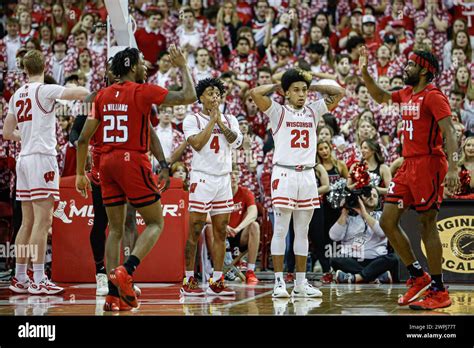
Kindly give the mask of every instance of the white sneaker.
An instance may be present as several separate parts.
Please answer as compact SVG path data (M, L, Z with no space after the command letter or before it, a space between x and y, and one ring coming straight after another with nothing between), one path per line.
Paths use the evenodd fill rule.
M58 286L52 282L46 277L39 282L40 283L31 282L28 291L31 294L37 295L44 294L51 295L58 294L64 291L64 288Z
M286 289L286 285L284 281L280 280L279 282L276 282L273 290L272 297L275 298L289 298L290 296L287 290Z
M306 278L303 283L297 286L295 281L295 285L292 291L292 297L310 297L308 298L317 297L322 297L322 292L318 289L309 284Z
M104 296L108 295L108 290L109 292L108 285L108 279L106 274L102 273L98 273L95 277L96 277L96 296Z

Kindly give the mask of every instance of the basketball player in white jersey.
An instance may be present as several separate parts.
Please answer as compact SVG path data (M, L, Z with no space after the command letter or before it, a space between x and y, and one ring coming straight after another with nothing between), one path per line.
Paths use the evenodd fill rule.
M311 83L311 75L303 70L289 69L282 77L281 84L287 100L287 105L280 105L265 95L275 91L278 86L273 84L260 86L251 90L251 95L260 110L268 115L271 126L275 144L272 179L272 201L275 213L274 232L271 244L271 249L275 274L275 285L272 297L289 297L283 278L283 265L285 249L285 240L292 214L295 234L294 245L294 251L296 262L296 278L292 296L297 297L319 297L323 294L317 289L311 286L306 279L306 261L308 250L308 229L314 209L319 207L319 199L314 168L315 164L317 144L316 133L318 123L322 115L333 109L346 92L342 87L329 85L325 86L320 85L311 88L328 95L325 99L321 99L306 105L307 93Z
M18 89L10 99L8 113L4 123L3 134L4 139L16 141L21 141L21 150L16 166L17 184L16 199L22 202L22 223L15 242L16 258L16 273L9 288L15 293L45 294L50 295L60 293L64 289L49 281L44 272L44 260L48 231L52 223L54 201L59 201L59 175L56 154L56 120L54 110L55 99L72 100L82 100L89 94L88 90L82 87L71 87L67 88L57 85L44 85L44 56L40 51L32 50L27 53L23 59L24 68L30 81ZM29 259L33 263L34 276L31 281L27 275L27 267Z
M226 247L227 227L230 215L234 208L230 174L232 170L232 150L240 147L244 139L235 116L221 114L219 107L221 99L225 92L224 86L220 80L209 78L200 81L196 87L197 98L203 105L202 112L187 116L183 123L183 130L187 141L193 149L193 157L191 166L189 207L190 215L190 229L185 251L186 263L186 274L180 293L185 296L198 296L205 295L194 276L194 264L199 236L206 223L207 213L211 215L214 239L213 248L213 258L214 272L209 282L209 286L206 292L209 295L235 295L235 292L224 285L223 267Z

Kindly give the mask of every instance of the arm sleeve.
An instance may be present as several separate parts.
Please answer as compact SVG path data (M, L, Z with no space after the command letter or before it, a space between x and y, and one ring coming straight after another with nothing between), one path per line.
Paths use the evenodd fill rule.
M155 104L159 105L163 103L165 99L168 94L168 90L157 85L146 83L141 85L139 90L137 94L139 101L144 103L141 105L147 105L144 107L149 108L146 106L150 105Z
M448 99L438 89L427 94L425 104L430 111L437 122L447 117L451 116L451 111Z
M317 126L322 116L323 115L329 112L329 111L325 102L324 99L320 99L316 101L309 104L308 105L309 108L313 111L315 118L315 123Z
M76 141L77 141L82 130L87 119L87 116L83 115L78 115L75 119L69 135L69 141L73 146L75 142Z
M200 133L201 131L197 124L195 115L189 115L184 119L183 124L183 132L186 140L187 140L192 136Z
M329 235L332 240L335 241L339 241L343 240L346 233L347 228L347 224L345 225L340 225L337 221L331 228L329 231Z
M239 125L237 119L233 116L231 116L230 119L231 126L231 130L237 133L237 137L235 141L231 144L232 148L236 149L240 147L242 145L243 141L243 134L241 133Z
M273 100L271 100L271 104L269 108L265 111L264 112L269 118L270 120L270 124L273 131L274 131L278 128L278 124L280 120L280 119L283 115L283 107L279 104Z

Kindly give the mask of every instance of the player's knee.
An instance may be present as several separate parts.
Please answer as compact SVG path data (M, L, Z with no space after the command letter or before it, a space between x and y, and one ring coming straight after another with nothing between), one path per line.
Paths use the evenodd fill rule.
M206 221L194 221L192 225L192 229L193 237L198 238L202 231L206 223L204 222Z
M250 238L259 238L260 234L260 227L258 223L254 221L249 226L249 234Z
M23 218L22 220L21 227L22 228L28 231L31 231L33 227L34 223L35 222L31 219L27 219Z

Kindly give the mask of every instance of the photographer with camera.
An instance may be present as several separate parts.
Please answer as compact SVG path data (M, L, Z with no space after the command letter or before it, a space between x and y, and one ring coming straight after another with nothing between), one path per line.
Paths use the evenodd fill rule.
M367 186L361 189L350 193L345 199L341 215L335 224L331 227L329 234L332 240L341 242L340 251L336 253L336 257L331 257L331 266L336 271L336 283L367 283L375 281L382 283L392 283L392 277L391 270L398 269L398 259L393 253L389 253L387 247L387 239L379 224L381 212L376 210L379 204L379 194L375 187Z

